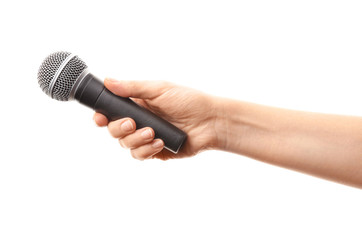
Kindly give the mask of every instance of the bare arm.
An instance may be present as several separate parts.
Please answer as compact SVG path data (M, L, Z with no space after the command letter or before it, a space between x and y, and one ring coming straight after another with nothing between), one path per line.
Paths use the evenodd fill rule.
M357 187L362 188L362 117L331 115L287 110L234 100L216 97L204 94L198 91L164 82L144 81L125 81L121 82L105 80L105 85L111 92L124 97L132 97L136 102L153 111L183 130L189 135L185 145L176 156L164 149L162 140L154 138L154 133L152 129L146 128L136 130L136 124L132 119L126 118L110 122L101 114L95 113L95 121L100 126L108 126L111 135L119 140L121 146L130 149L133 157L139 159L158 158L165 160L172 158L190 157L204 150L211 149L218 149L244 155L265 162Z
M220 99L217 104L221 114L218 117L219 121L217 129L222 132L219 136L220 149L244 155L269 163L347 184L362 188L362 118L358 117L333 115L286 110L226 99Z

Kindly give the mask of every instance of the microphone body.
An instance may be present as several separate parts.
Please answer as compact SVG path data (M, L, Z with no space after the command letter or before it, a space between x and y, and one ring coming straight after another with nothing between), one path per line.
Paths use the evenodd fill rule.
M163 140L165 145L165 148L174 153L177 153L185 141L187 136L184 132L165 120L159 117L150 111L137 104L130 99L115 95L107 89L106 89L101 81L92 74L86 71L79 76L72 89L71 97L77 100L81 103L106 116L111 121L126 117L132 118L136 123L136 128L151 127L155 133L155 138L159 138Z
M137 104L130 99L121 97L115 95L105 88L102 82L88 71L85 62L76 55L68 52L61 51L50 54L47 58L45 58L38 71L38 82L41 89L52 98L61 101L66 101L74 99L85 105L106 116L111 121L126 117L132 118L136 123L136 128L151 127L155 133L155 137L164 140L165 148L176 154L185 141L187 136L184 132L165 120L159 117L150 111Z

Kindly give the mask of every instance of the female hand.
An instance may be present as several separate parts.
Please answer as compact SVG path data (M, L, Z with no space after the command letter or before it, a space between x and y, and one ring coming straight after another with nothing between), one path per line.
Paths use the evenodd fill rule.
M109 122L105 116L99 113L95 113L94 120L98 126L107 126L110 133L113 137L118 139L121 146L130 150L133 157L141 160L151 158L158 158L164 160L192 156L206 149L215 148L218 143L215 127L217 113L215 109L215 99L198 91L188 88L179 86L163 81L118 81L111 79L106 79L104 82L106 88L116 95L123 97L129 97L138 104L143 106L187 133L188 137L184 145L180 150L178 154L174 154L163 148L165 143L160 139L154 139L155 134L152 128L148 127L136 130L136 124L134 120L130 118L125 118Z

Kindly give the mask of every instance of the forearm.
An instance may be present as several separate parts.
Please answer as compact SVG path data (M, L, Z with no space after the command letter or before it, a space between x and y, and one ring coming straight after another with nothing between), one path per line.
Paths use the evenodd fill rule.
M358 117L342 116L286 110L226 99L218 99L216 104L220 113L217 117L217 127L218 131L217 148L240 154L269 163L307 173L351 185L362 187L362 118Z

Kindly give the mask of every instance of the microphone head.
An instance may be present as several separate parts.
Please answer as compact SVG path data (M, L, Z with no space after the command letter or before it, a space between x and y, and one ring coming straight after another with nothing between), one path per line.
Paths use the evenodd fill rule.
M42 90L48 95L53 98L57 100L64 101L68 101L70 97L71 91L77 79L81 74L88 66L77 56L68 52L55 52L46 57L40 67L38 71L38 82Z

